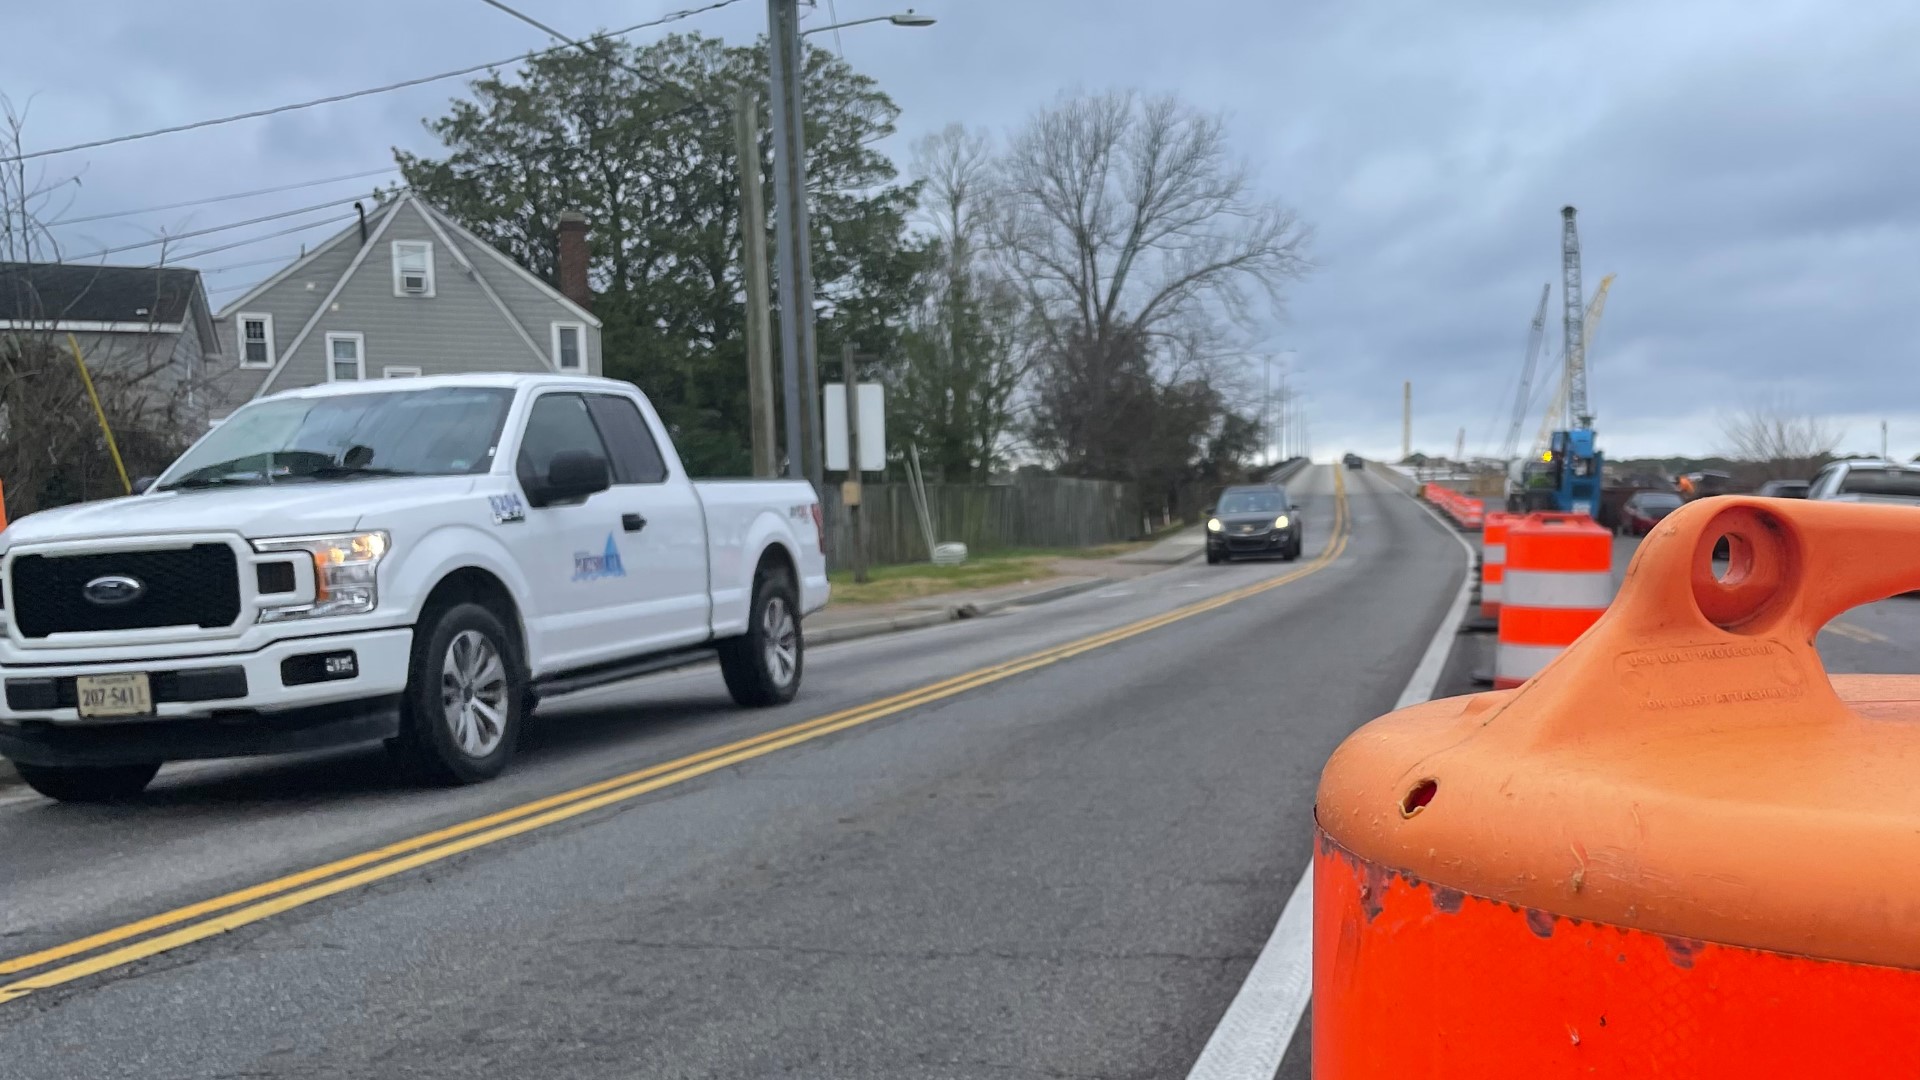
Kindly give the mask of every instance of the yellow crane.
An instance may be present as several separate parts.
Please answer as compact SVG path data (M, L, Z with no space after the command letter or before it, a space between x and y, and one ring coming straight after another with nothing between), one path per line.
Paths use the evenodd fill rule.
M1572 420L1566 416L1570 386L1570 369L1563 363L1561 375L1555 396L1546 409L1543 420L1530 454L1530 459L1537 460L1548 447L1552 431L1566 427ZM1615 274L1608 274L1602 280L1584 314L1582 326L1583 352L1590 357L1591 348Z

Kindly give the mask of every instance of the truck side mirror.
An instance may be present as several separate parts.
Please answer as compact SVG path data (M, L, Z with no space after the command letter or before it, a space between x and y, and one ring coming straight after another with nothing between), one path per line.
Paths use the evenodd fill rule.
M612 486L608 461L603 457L588 451L570 450L556 453L550 461L544 481L533 486L527 493L530 502L536 506L546 506L558 503L579 501Z

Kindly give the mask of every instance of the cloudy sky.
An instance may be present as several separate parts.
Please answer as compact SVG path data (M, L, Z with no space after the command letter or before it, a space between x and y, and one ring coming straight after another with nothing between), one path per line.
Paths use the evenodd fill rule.
M1884 418L1897 454L1920 453L1920 5L1908 0L1365 0L1330 5L1221 0L915 0L935 28L857 27L840 36L848 60L877 78L903 108L896 158L914 136L955 121L1004 133L1040 104L1073 87L1172 91L1229 115L1236 144L1270 191L1314 225L1317 274L1295 289L1263 347L1282 352L1308 398L1315 454L1398 450L1401 380L1413 380L1415 445L1448 451L1462 426L1470 449L1500 442L1538 290L1559 274L1559 206L1579 207L1589 293L1606 273L1618 274L1589 364L1597 425L1612 456L1713 451L1723 443L1716 419L1727 407L1774 395L1846 425L1848 447L1876 449ZM515 55L544 44L540 33L474 0L284 2L87 0L83 3L9 5L0 92L29 109L28 148L59 146L331 94ZM389 167L391 146L432 151L421 124L464 85L455 80L304 111L42 159L48 176L80 176L61 217L82 217ZM73 255L344 198L384 176L202 206L75 224L61 232ZM521 9L570 33L625 26L690 5L686 0L521 0ZM217 308L326 228L240 246L200 258ZM676 25L742 41L765 27L761 0L743 0ZM342 212L333 208L180 243L222 246ZM885 0L831 0L841 21L900 10ZM1549 342L1559 341L1557 283ZM110 256L135 264L156 248ZM831 21L826 0L807 19Z

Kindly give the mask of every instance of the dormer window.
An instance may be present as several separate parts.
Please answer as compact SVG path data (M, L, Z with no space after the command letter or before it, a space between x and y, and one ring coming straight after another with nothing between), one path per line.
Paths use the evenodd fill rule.
M422 241L395 241L392 245L394 292L396 296L432 297L436 294L431 243Z

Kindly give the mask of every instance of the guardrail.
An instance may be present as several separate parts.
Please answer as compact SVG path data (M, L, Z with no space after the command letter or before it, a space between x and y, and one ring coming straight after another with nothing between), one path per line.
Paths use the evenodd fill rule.
M1413 477L1384 463L1365 458L1364 463L1366 470L1383 479L1408 495L1419 495L1421 483Z
M1291 479L1311 463L1310 459L1303 457L1294 457L1276 467L1268 476L1267 481L1271 483L1283 483Z

